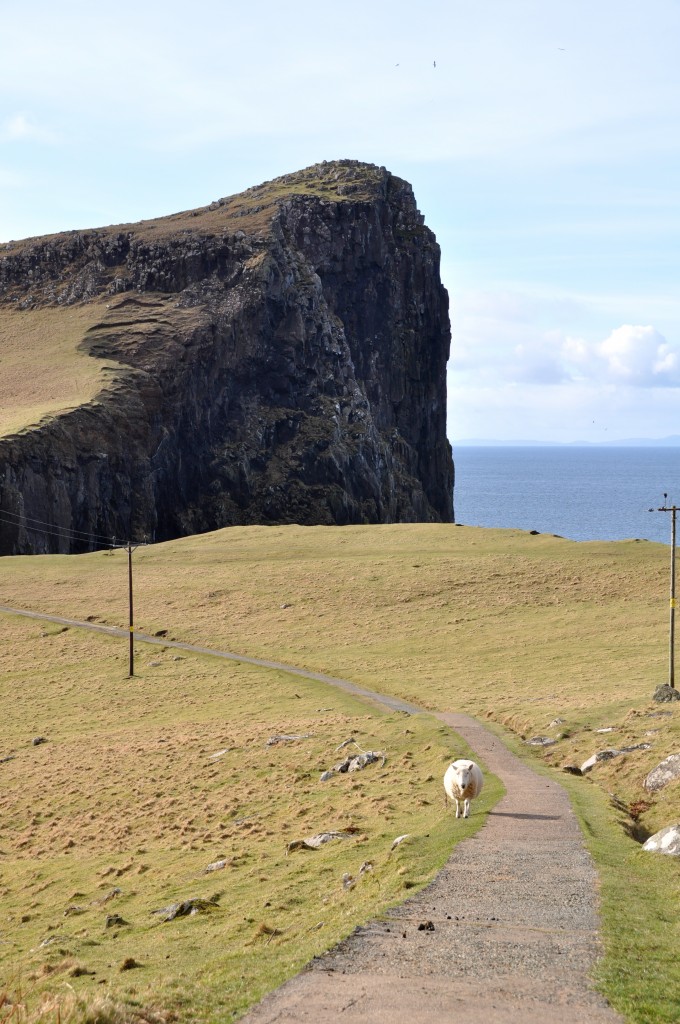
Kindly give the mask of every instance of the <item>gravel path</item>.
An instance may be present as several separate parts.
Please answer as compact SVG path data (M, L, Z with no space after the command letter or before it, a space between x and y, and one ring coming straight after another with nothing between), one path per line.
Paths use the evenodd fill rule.
M598 956L597 877L564 788L526 766L476 720L458 713L438 713L434 715L464 737L489 770L501 778L507 791L477 835L458 844L444 868L430 885L382 919L370 922L261 1002L241 1019L241 1024L337 1024L536 1024L623 1024L623 1019L593 990L588 977ZM414 712L422 710L406 701L367 690L348 681L274 662L138 634L135 640L251 663L322 681L394 709ZM1 606L0 611L128 637L125 630Z
M596 901L597 877L566 794L559 785L528 768L479 723L463 714L443 713L435 715L465 738L488 768L502 779L508 793L491 812L486 825L473 837L458 844L445 867L428 887L382 919L369 923L265 999L242 1019L240 1024L295 1024L299 1022L363 1024L521 1024L622 1024L622 1019L590 985L588 976L599 953Z

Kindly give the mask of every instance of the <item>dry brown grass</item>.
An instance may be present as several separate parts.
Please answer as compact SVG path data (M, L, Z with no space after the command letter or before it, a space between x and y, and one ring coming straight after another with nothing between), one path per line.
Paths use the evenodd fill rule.
M576 543L548 536L450 526L327 527L237 528L139 550L136 556L139 628L250 655L273 658L350 679L430 707L461 709L499 721L521 734L561 737L548 756L556 764L585 757L616 739L620 746L651 740L653 748L600 766L592 773L610 785L621 785L626 799L639 800L641 777L677 739L676 712L652 718L661 709L650 704L651 693L666 675L668 548L646 542ZM110 624L125 624L125 565L122 556L96 555L73 561L14 559L0 582L7 603L30 604L55 613L67 606L78 617L94 613ZM661 793L641 822L653 829L670 812ZM616 726L615 734L593 734L593 729ZM98 589L94 605L87 586Z
M101 390L110 378L109 370L117 368L114 362L91 358L80 347L87 330L99 321L105 313L105 305L99 301L78 306L41 308L36 310L21 310L0 305L0 436L14 433L36 425L46 416L52 416L91 401Z
M283 842L350 821L367 829L352 839L352 867L368 859L362 834L379 849L403 828L404 807L424 816L417 828L437 837L441 768L449 753L445 736L389 715L374 720L364 707L318 685L204 658L175 661L177 650L138 647L140 681L126 680L127 642L10 620L12 640L0 656L5 689L0 749L22 754L0 768L12 785L3 796L0 847L13 867L1 880L14 904L12 930L30 935L31 922L19 922L27 900L47 900L34 886L56 893L58 867L61 914L75 892L85 893L88 933L94 937L89 919L109 912L95 904L121 881L120 914L135 910L135 942L117 944L141 963L157 962L153 942L144 945L141 912L190 894L207 897L229 879L229 902L242 907L230 921L208 915L199 945L219 934L229 951L227 966L210 962L194 985L181 967L195 955L183 942L200 920L188 919L171 951L169 1005L207 1014L204 992L226 992L222 1006L243 1006L266 986L249 957L302 941L312 908L350 924L337 884L349 848L283 857ZM137 550L134 557L138 630L284 662L346 678L434 709L460 709L513 729L520 736L549 735L558 742L537 755L557 770L604 747L649 742L652 747L600 764L578 786L598 785L633 809L627 820L644 834L678 819L678 784L651 796L641 786L646 772L680 745L677 705L659 707L650 697L666 674L668 548L644 542L579 544L552 537L451 526L413 525L335 528L236 528ZM123 553L0 559L0 602L123 626L126 620L127 568ZM319 792L314 781L334 745L354 728L363 746L390 747L399 776L343 781L343 790ZM274 746L261 762L267 732L316 733L295 752ZM72 941L60 948L86 965L94 963L75 918L68 924ZM380 875L381 897L412 884L385 864ZM271 770L280 796L274 817L260 787ZM292 757L304 752L306 768L295 770L296 792L286 796ZM200 874L207 863L223 855L229 864L218 877ZM46 734L51 743L31 748L31 734ZM47 817L56 790L62 796L58 814ZM228 747L230 752L212 764L210 753ZM318 876L307 878L308 865L323 865ZM331 910L322 902L332 884ZM157 1005L153 985L144 998ZM36 949L38 933L22 946ZM48 799L40 788L53 780Z
M0 943L0 981L22 991L22 1021L55 1020L63 996L78 996L62 1013L62 1020L108 1024L109 1018L91 1016L100 993L115 1010L110 1024L134 1024L160 1013L194 1021L227 1019L368 917L422 884L445 858L453 838L467 833L442 814L441 775L455 745L451 732L424 716L387 715L328 687L286 675L161 648L138 648L135 678L128 679L125 641L10 616L4 618L0 665L0 881L5 942ZM320 773L342 758L335 748L351 735L363 748L385 750L387 762L320 784ZM331 829L350 832L350 838L313 851L286 853L290 841ZM196 916L165 922L152 912L193 897L208 902L218 900ZM375 866L350 892L341 885L345 871L355 875L366 860ZM390 855L391 840L406 831L414 837ZM301 735L307 738L267 745L274 735ZM488 804L499 794L490 779ZM114 554L103 565L118 565Z

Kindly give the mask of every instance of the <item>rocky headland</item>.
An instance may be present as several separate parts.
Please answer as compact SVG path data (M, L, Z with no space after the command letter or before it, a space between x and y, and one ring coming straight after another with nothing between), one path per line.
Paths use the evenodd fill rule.
M450 340L448 298L439 276L440 249L418 210L410 185L381 168L352 161L322 163L201 208L156 220L6 243L0 247L0 309L11 310L19 332L22 313L44 308L64 317L75 305L98 304L96 321L82 334L81 352L117 363L97 397L0 440L0 554L89 550L107 538L160 540L235 524L334 524L453 520L453 463L446 435L446 369Z

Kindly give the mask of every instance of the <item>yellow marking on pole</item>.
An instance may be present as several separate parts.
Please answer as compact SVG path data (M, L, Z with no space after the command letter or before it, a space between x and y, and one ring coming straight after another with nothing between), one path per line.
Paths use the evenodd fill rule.
M670 601L670 607L673 609L677 607L677 599L675 598L671 598Z

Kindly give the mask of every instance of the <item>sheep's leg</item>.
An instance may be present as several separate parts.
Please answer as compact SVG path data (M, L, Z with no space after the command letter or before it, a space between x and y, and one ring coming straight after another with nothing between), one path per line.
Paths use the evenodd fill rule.
M459 818L460 814L460 806L459 801L456 797L455 804L456 802L456 818Z
M463 815L465 818L469 817L470 804L470 800L469 799L465 799L464 804L464 815Z

